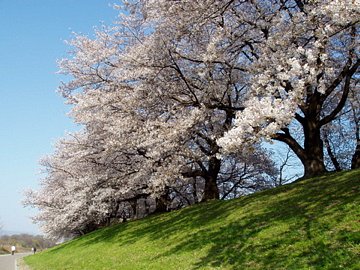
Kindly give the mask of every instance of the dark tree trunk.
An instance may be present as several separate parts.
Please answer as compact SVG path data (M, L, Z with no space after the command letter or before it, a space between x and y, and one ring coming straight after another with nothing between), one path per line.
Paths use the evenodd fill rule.
M289 133L286 128L286 133L281 133L274 135L274 139L281 141L287 144L294 152L298 156L304 167L304 178L307 178L316 176L321 175L327 171L324 163L323 144L321 139L319 130L311 130L304 134L305 138L304 143L304 147L301 147L296 141Z
M355 112L357 112L355 108L353 108L354 117L355 121L356 141L356 146L355 151L352 158L351 169L356 169L360 168L360 118L358 114Z
M304 178L308 178L316 176L321 175L327 171L324 163L323 142L321 138L319 121L317 112L318 108L314 108L311 112L310 109L312 108L308 108L311 113L308 113L305 118L298 115L296 119L302 124L304 134L304 146L302 147L291 135L289 129L286 128L282 129L283 133L279 133L274 136L274 139L285 143L291 148L301 161L304 167Z
M135 198L131 198L133 199L129 199L128 201L131 207L132 211L132 216L129 218L134 219L138 218L137 217L137 199Z
M283 128L281 132L274 135L273 139L286 143L300 159L304 166L304 178L306 178L320 175L327 171L324 163L323 142L320 134L321 128L335 119L338 114L342 111L347 101L350 88L351 79L360 65L360 60L358 60L354 63L350 56L338 77L330 84L323 94L318 92L310 86L306 89L307 95L304 104L300 105L299 108L303 115L296 113L295 118L302 126L304 133L304 146L302 147L290 133L289 128ZM341 97L329 113L322 115L323 111L323 106L325 102L340 86L342 89ZM355 152L353 159L353 167L359 167L359 152ZM300 9L301 8L303 1L296 1Z
M156 208L154 212L155 213L160 213L167 212L168 210L169 199L168 198L168 190L167 188L164 194L163 194L158 198L156 198Z
M215 157L211 157L209 161L209 163L207 173L205 177L205 182L204 195L202 199L202 201L206 201L215 199L219 199L219 191L217 183L217 178L220 171L221 163L221 161Z
M127 200L129 203L133 213L133 217L132 215L131 219L137 219L141 218L141 216L138 207L138 203L140 199L146 199L148 196L148 194L139 194Z
M320 128L318 124L319 122L316 115L312 116L308 116L307 121L303 124L304 132L304 157L300 157L301 160L304 166L304 178L314 177L315 176L320 175L326 172L326 168L324 162L323 142L321 138Z
M304 169L304 178L309 178L321 175L327 171L323 162L315 156L313 157L308 156L308 158L303 161Z
M359 169L360 167L360 141L357 141L357 144L355 152L352 158L351 169Z

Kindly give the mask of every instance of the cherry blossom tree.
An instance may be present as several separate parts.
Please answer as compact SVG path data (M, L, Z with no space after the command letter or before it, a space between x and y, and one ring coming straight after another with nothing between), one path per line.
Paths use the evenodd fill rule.
M323 143L321 136L321 131L324 126L332 122L343 110L348 100L349 92L356 86L354 82L360 65L358 45L359 17L359 1L322 1L278 1L284 8L279 10L278 14L269 24L265 25L264 40L258 47L256 60L251 67L252 72L250 91L251 95L246 104L246 109L238 113L234 128L219 140L219 144L227 151L236 151L239 146L262 138L273 139L286 143L295 153L304 165L305 177L317 175L326 171L324 162ZM301 126L302 141L297 141L288 127L294 120Z
M83 129L58 143L54 154L44 159L43 163L46 173L39 191L29 191L25 204L40 208L40 214L34 219L42 224L45 231L54 236L85 233L108 223L114 218L130 218L135 216L140 202L145 205L155 201L154 211L162 211L206 200L232 198L270 186L277 171L270 153L262 147L262 142L276 140L286 144L303 163L306 177L320 174L326 171L327 156L336 169L340 152L330 145L336 137L342 145L341 129L332 130L343 114L352 131L351 142L359 138L357 97L359 57L358 43L359 21L359 3L355 0L334 1L326 0L305 1L301 0L206 0L198 1L136 0L119 5L119 18L114 25L97 29L93 38L77 35L69 43L73 50L68 58L60 61L60 72L71 77L60 86L60 92L72 106L71 116ZM353 156L353 164L358 164L358 148ZM349 149L354 152L355 143Z
M241 185L251 180L253 190L262 187L268 173L273 173L271 160L258 144L255 148L257 155L262 156L262 167L253 159L249 159L243 154L220 155L219 147L216 142L230 127L237 111L242 109L243 70L236 65L236 53L232 53L227 60L215 62L206 55L212 56L220 34L217 24L209 20L202 26L203 17L197 18L199 39L194 39L190 23L184 21L185 30L181 30L174 19L164 14L168 1L159 2L159 12L164 13L161 18L154 11L158 3L149 1L129 4L129 15L121 15L117 26L97 30L93 39L78 34L69 44L73 47L72 58L60 60L61 71L73 78L60 87L60 91L73 107L71 114L75 122L84 126L83 131L59 142L54 154L45 159L42 163L46 173L39 191L29 191L25 203L40 208L40 214L34 219L42 224L44 231L56 237L69 234L82 234L102 225L130 205L135 213L136 201L150 196L157 200L156 209L166 209L168 199L172 200L181 195L175 192L191 186L197 194L190 200L189 204L202 200L216 199L232 191L218 190L226 183L239 193L240 181L229 178L236 175L246 166L253 168L251 177L242 180ZM268 169L262 172L261 183L256 184L256 171L267 165ZM231 46L224 45L223 51L232 51ZM165 25L161 23L161 19L170 19ZM206 12L206 6L200 3L199 7ZM177 40L178 33L184 35ZM171 14L177 14L176 7ZM189 50L189 43L195 49ZM174 31L169 33L167 26Z
M33 219L40 224L44 232L51 236L56 238L64 236L83 234L105 225L113 218L118 218L118 214L128 207L124 202L131 202L141 195L148 196L144 180L137 186L136 178L126 177L134 173L138 169L133 166L125 166L129 157L122 155L114 156L104 155L104 148L102 144L85 134L72 134L70 138L61 140L58 144L54 155L42 159L42 165L45 170L45 176L41 183L41 189L37 191L29 190L26 196L25 204L37 207L41 212Z
M175 3L171 4L167 1L159 2L143 1L128 4L131 15L118 27L97 33L97 38L93 40L79 36L71 43L75 48L74 59L61 61L61 66L64 73L73 75L74 80L62 86L62 92L75 106L74 110L77 123L86 123L86 117L94 118L94 114L79 110L79 95L73 94L76 89L83 88L85 100L92 90L108 91L112 88L117 89L121 85L125 86L127 111L131 110L134 115L143 119L136 124L129 122L132 127L137 126L137 134L132 144L146 158L154 160L159 166L156 171L158 182L164 187L166 183L177 177L184 178L202 177L204 184L203 200L218 198L219 194L217 181L222 167L226 162L226 155L219 157L219 147L216 141L231 127L236 111L242 110L243 94L246 75L243 68L237 63L239 58L236 46L248 46L238 42L238 38L230 35L224 36L218 22L206 17L214 12L220 17L222 6L210 5L210 11L208 3L185 3L183 12L179 12L179 5ZM201 15L194 18L191 22L186 20L186 13L195 9ZM235 30L248 24L241 21L230 28ZM221 48L217 48L222 38L228 39L228 44L224 43ZM124 44L132 45L124 48ZM247 14L245 9L242 14ZM117 130L122 130L118 125Z

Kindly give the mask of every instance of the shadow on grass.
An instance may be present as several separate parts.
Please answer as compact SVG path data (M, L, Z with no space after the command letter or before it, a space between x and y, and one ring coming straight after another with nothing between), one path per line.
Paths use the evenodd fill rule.
M229 201L215 201L198 205L164 215L151 216L143 220L123 224L107 228L98 233L88 235L85 241L80 241L80 245L104 242L116 242L120 245L130 245L144 238L151 243L160 243L167 246L166 251L159 255L153 256L152 261L178 254L204 251L204 256L194 263L192 269L201 269L205 267L215 267L227 269L299 269L300 264L304 268L314 267L314 269L337 269L343 267L347 269L354 269L359 261L357 254L351 251L351 246L359 244L360 240L357 232L350 227L340 227L346 217L358 217L353 222L359 222L360 208L360 170L346 173L347 178L343 177L345 173L335 174L329 182L325 176L317 179L306 180L276 189L263 192L235 200Z

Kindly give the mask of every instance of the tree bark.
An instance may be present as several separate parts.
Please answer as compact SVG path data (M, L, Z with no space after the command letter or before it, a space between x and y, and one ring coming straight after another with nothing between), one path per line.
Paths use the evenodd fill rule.
M217 178L220 171L221 163L221 161L215 157L211 157L209 161L209 165L206 176L203 178L205 178L205 182L204 195L202 199L202 201L206 201L215 199L219 199L219 191L217 183Z
M355 151L355 152L352 158L351 169L359 169L360 167L360 142L359 140L357 141L357 145Z
M156 208L154 212L155 213L163 213L168 211L168 206L169 202L168 197L168 193L169 189L167 188L166 187L165 193L161 195L157 198L156 199Z
M273 139L286 143L300 159L304 167L304 178L314 177L322 174L327 171L324 162L324 144L321 138L321 128L335 119L344 107L348 98L350 87L351 78L357 70L360 65L360 60L358 60L352 65L352 59L350 58L339 75L327 89L324 94L314 91L309 87L305 102L299 107L303 115L296 114L295 119L302 125L304 138L304 146L302 147L291 135L288 128L282 129L283 133L278 133L273 136ZM324 103L326 100L341 83L343 82L341 97L338 103L331 112L322 118L320 118ZM352 168L356 168L360 166L359 156L360 146L358 145L352 161ZM302 1L298 1L297 2L302 3ZM301 3L299 7L301 8Z
M317 176L327 172L324 162L323 142L321 138L320 126L318 125L319 121L318 116L314 114L315 115L309 115L307 121L303 124L304 132L304 149L306 158L302 161L304 165L304 177L307 178ZM317 114L318 109L315 113Z
M356 169L360 168L360 118L355 107L352 107L353 112L354 116L355 127L356 141L356 146L355 151L352 157L351 169Z
M323 162L323 161L316 156L313 157L315 158L310 158L310 157L303 161L304 167L304 178L309 178L321 175L325 173L327 171ZM312 156L312 152L310 152L308 156Z
M323 142L321 138L320 129L321 128L318 124L317 114L308 114L306 118L298 116L297 119L302 124L304 132L304 146L302 147L291 135L287 128L283 129L283 133L276 134L273 138L276 140L286 143L294 152L298 156L302 163L304 167L304 178L308 178L316 176L321 175L327 171L324 163Z

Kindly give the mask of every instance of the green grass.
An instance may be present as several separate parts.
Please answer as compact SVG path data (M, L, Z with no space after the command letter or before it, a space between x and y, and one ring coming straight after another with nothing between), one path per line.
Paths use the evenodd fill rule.
M102 229L33 256L26 257L25 261L33 270L82 269L90 270L105 269L150 269L159 270L182 269L307 269L360 269L360 170L331 174L317 178L304 180L275 189L262 192L230 201L214 201L186 208L182 210L155 216Z

